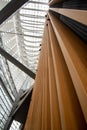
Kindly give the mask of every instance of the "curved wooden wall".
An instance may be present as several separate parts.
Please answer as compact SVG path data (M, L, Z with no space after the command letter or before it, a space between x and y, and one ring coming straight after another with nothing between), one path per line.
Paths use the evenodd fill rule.
M85 18L87 14L87 11L70 9L62 9L51 7L50 9L52 12L49 11L47 16L46 21L42 43L41 53L39 59L38 68L36 76L34 88L31 102L24 130L87 130L87 44L86 44L76 34L57 17L54 12L61 14L79 22L80 22L85 25L87 25L87 21ZM83 16L81 18L80 16L81 12ZM53 0L49 2L52 4ZM54 0L54 3L58 1Z

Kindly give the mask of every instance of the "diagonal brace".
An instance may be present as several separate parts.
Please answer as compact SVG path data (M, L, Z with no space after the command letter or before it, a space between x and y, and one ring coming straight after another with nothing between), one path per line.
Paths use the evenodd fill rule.
M21 63L8 53L3 49L0 47L0 54L3 56L12 63L24 72L32 78L35 79L35 73L34 73Z
M0 12L0 24L1 24L10 16L15 12L23 5L27 2L29 1L27 0L10 0L12 1L8 3Z

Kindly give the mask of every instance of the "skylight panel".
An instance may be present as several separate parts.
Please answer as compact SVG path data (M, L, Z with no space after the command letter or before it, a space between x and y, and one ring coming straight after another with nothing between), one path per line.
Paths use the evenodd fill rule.
M30 0L22 7L21 8L21 9L17 11L13 17L8 20L5 24L5 26L3 26L3 31L5 31L1 33L2 39L5 46L6 51L8 50L9 53L17 59L23 64L30 69L35 73L36 73L37 68L38 58L40 53L41 47L41 43L44 29L45 17L46 13L47 15L48 5L48 0ZM9 63L10 69L13 72L10 74L14 75L13 78L14 81L17 87L17 91L22 86L16 82L19 82L16 80L17 76L15 75L19 74L19 71L12 69L15 67L10 64ZM18 80L25 81L26 75L21 74L20 79ZM9 50L8 48L9 46Z
M35 12L37 11L30 9L32 10L22 9L22 11L20 13L22 16L26 14L27 16L27 14L32 15L36 15L34 14L39 15L44 17L46 13L45 11L40 12L40 11Z

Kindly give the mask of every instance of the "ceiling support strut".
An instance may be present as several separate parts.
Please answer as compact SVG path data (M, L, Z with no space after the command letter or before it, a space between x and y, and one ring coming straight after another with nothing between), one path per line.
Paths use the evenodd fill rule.
M3 56L12 63L20 69L27 74L32 78L35 79L35 74L25 66L17 60L3 49L0 47L0 54Z

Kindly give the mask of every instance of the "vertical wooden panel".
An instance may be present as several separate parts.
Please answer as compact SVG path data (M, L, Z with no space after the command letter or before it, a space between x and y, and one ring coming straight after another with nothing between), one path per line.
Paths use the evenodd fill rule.
M75 87L76 92L78 96L81 106L82 109L85 117L87 123L87 102L85 102L87 99L87 45L84 44L72 31L61 22L58 20L57 19L55 16L51 15L50 14L50 18L55 32L60 46L65 59L67 65L71 76Z
M50 96L50 100L51 114L51 130L62 130L61 126L60 115L59 108L59 104L57 92L56 80L55 79L54 68L53 64L52 53L50 43L49 32L48 35L48 43L47 41L48 45L48 48L47 46L48 50L48 61L49 75L49 84Z
M42 130L50 130L51 129L50 114L50 108L49 93L49 88L48 73L48 58L47 43L47 34L48 36L47 31L47 27L46 25L45 31L45 35L44 42L43 47L44 45L44 52L43 53L44 57L43 61L44 61L43 65L43 69L42 67L44 73L43 78L43 104L42 119Z
M82 111L81 110L80 105L78 101L77 96L75 92L73 84L71 79L69 73L68 69L64 60L64 58L61 51L54 33L51 25L49 21L49 29L51 42L51 46L53 58L55 74L57 86L58 97L59 101L60 114L61 118L62 128L64 130L82 130L84 126L84 129L86 129L86 126Z

